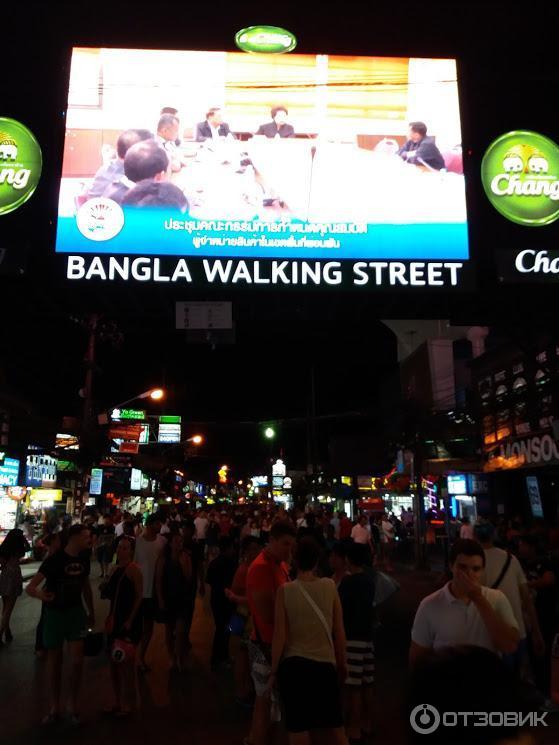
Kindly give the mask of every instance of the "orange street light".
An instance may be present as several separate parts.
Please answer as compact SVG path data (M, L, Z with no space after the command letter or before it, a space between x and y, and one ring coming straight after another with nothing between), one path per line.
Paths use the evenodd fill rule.
M155 401L158 401L163 399L165 395L165 391L164 390L160 388L156 388L149 391L145 397L148 397Z
M196 435L188 439L195 445L201 445L204 441L204 437L200 435Z

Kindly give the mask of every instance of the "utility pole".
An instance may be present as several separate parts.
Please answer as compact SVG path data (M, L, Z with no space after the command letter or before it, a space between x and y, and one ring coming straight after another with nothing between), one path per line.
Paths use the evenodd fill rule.
M314 362L311 366L310 377L310 433L311 455L313 486L313 498L316 503L318 494L318 485L317 481L318 475L318 449L316 423L316 397L315 374Z
M87 318L88 344L86 354L84 359L86 371L84 389L83 430L87 438L90 434L93 415L93 380L95 364L96 338L98 319L97 314L92 314Z
M422 457L422 447L419 438L416 438L415 446L412 458L412 483L415 482L413 507L414 517L414 543L415 569L422 570L426 568L425 544L424 542L425 532L425 513L422 477L423 460Z
M85 381L83 391L84 404L83 408L82 427L82 446L86 454L86 460L82 480L82 496L87 487L89 471L92 465L93 427L93 382L95 366L96 338L99 316L94 313L87 317L86 326L88 333L88 341L86 353L84 358L85 368Z

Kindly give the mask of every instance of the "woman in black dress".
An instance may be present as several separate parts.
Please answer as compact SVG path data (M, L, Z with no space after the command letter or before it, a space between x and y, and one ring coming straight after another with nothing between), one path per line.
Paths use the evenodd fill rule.
M135 696L134 665L135 654L118 655L114 653L122 641L126 642L126 650L135 650L142 636L142 619L139 611L143 596L143 586L141 569L133 561L134 547L133 540L126 536L121 536L116 550L117 564L107 583L103 587L101 596L110 599L111 605L107 628L111 675L114 697L114 704L107 712L119 717L127 716L133 707Z
M182 534L174 533L169 536L167 544L157 562L155 578L155 585L158 608L165 623L166 633L166 644L171 661L172 669L182 671L185 665L186 649L186 635L187 621L189 614L189 602L192 579L192 565L189 556L184 547Z

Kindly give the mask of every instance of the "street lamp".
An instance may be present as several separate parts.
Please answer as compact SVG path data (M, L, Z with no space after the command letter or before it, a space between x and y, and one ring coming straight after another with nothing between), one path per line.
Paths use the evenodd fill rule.
M274 429L275 428L268 426L270 427L266 427L264 431L264 435L267 439L271 440L275 438L276 433Z
M148 390L125 401L117 404L111 407L98 416L98 421L100 425L107 424L109 420L108 413L116 409L120 409L130 403L135 401L149 398L155 401L160 401L165 397L165 393L164 389L158 388L154 388Z
M141 399L150 398L155 401L158 401L163 399L165 395L165 391L160 388L155 388L141 394L138 398Z
M195 435L187 440L188 442L192 442L194 445L198 446L202 444L203 444L204 440L203 436L199 435Z

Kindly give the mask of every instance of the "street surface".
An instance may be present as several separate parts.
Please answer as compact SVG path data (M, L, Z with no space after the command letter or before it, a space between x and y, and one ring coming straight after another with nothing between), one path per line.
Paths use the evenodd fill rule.
M191 638L193 645L187 671L182 674L171 672L164 644L163 626L157 624L148 657L153 672L138 676L138 712L129 719L116 721L103 715L102 709L110 703L110 686L108 665L104 654L86 659L82 700L83 726L76 730L64 725L46 732L39 723L47 708L45 662L34 655L34 636L41 605L24 594L17 603L12 620L13 642L0 648L0 743L7 745L33 745L37 743L96 745L113 742L123 745L182 743L189 745L240 745L248 731L250 713L235 706L232 670L228 670L215 674L210 673L209 662L213 628L208 598L198 598ZM440 575L408 571L394 574L401 584L401 590L385 609L383 623L377 642L375 735L374 742L383 745L403 745L406 741L405 715L402 711L406 684L409 632L414 612L421 598L441 584ZM550 727L537 732L537 745L555 745L559 740L559 715L549 716ZM96 600L97 627L101 628L107 612L107 601ZM284 745L288 740L279 727L270 745ZM98 565L93 563L92 576L98 575ZM99 596L96 578L93 583L95 597Z

